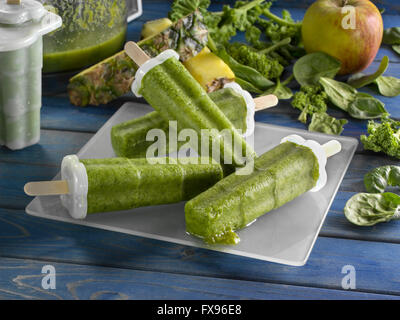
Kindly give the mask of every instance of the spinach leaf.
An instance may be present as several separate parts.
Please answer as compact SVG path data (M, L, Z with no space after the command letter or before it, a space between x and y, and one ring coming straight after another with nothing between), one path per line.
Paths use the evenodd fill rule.
M367 192L372 193L383 193L388 186L396 186L400 187L400 166L383 166L375 169L366 174L364 178L364 182Z
M361 92L356 94L356 98L348 107L347 111L353 118L365 120L366 119L373 119L385 117L390 114L386 111L384 103L370 95L366 93L361 93Z
M400 210L400 196L393 193L374 194L364 193L359 193L352 197L347 203L344 209L345 217L352 223L361 226L372 226L381 222L386 222L395 219L400 219L399 208Z
M286 86L286 84L293 78L292 76L288 78L288 79L281 83L279 79L277 79L277 84L274 86L265 91L262 95L266 95L273 94L278 97L279 100L285 100L290 99L293 97L293 93L291 89Z
M239 84L242 88L243 89L250 92L258 94L264 93L259 89L257 88L252 84L236 76L235 77L235 82Z
M379 92L384 96L390 97L394 97L400 95L400 79L393 77L389 77L381 76L375 80L375 82L378 87Z
M293 72L296 80L301 86L312 85L318 84L319 79L322 77L330 78L334 78L339 71L341 67L341 62L327 54L320 52L314 52L306 55L296 61L293 68Z
M348 84L331 79L322 77L320 81L330 101L339 108L345 111L354 118L359 119L373 119L387 116L389 115L385 108L384 104L379 100L368 94L359 92L354 88Z
M400 43L400 27L392 27L394 28L389 28L384 30L383 39L383 43L389 45L399 45Z
M372 83L378 78L384 74L387 69L389 65L389 60L388 56L384 56L378 69L375 73L370 75L356 74L350 77L348 81L348 84L357 89L365 86Z
M356 89L349 85L348 84L331 79L330 78L322 77L319 81L323 87L329 99L334 105L343 110L347 112L351 103L355 101L358 93Z
M400 27L392 27L394 28L389 28L384 30L383 41L382 41L384 44L391 45L393 50L400 55Z
M327 134L336 135L340 135L343 131L343 126L349 122L345 119L337 119L328 115L327 113L314 113L312 117L312 120L309 126L308 130L314 132L319 132Z

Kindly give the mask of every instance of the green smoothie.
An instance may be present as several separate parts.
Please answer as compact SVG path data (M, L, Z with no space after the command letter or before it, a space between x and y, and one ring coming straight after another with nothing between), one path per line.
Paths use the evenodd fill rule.
M41 0L41 2L52 7L55 12L63 18L63 26L58 30L44 37L44 72L55 72L71 70L75 70L92 65L112 55L122 49L126 36L127 24L126 15L127 17L126 0L93 0L77 1L55 0Z
M313 188L316 184L319 177L319 166L318 161L311 149L290 142L286 142L269 151L255 160L255 168L253 173L249 175L241 175L233 174L222 180L214 186L187 203L185 207L186 226L188 232L203 239L206 243L235 244L240 240L235 231L247 226L261 216L270 211L280 207Z
M4 145L13 150L17 150L37 143L40 138L40 123L41 95L42 43L41 36L37 41L28 47L12 51L0 52L0 145Z
M131 209L139 207L175 203L188 200L192 198L211 187L223 177L222 167L216 163L206 164L170 164L171 160L167 159L167 164L151 164L145 159L111 158L113 159L89 160L81 160L86 169L88 180L88 193L87 198L88 208L87 213L119 211Z
M126 39L126 29L124 28L113 37L106 41L92 46L70 50L51 53L45 53L43 58L44 62L43 72L49 73L50 72L54 72L79 69L88 66L104 59L112 55L122 49Z
M167 141L166 150L168 153L170 147L168 143L168 123L163 118L159 116L158 112L152 112L140 118L133 119L115 126L111 129L111 137L113 148L117 156L121 157L136 158L145 157L148 149L154 142L145 140L148 132L153 129L162 129L166 134ZM228 118L236 128L246 132L247 128L246 118L247 116L247 106L243 96L239 94L230 88L226 88L210 93L210 97ZM183 142L177 146L178 148L185 143ZM159 157L165 154L158 154Z

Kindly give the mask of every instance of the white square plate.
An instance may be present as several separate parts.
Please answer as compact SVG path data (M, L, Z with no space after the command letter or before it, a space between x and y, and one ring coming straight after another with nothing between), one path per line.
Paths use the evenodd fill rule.
M250 226L238 232L242 242L235 246L210 246L205 244L200 240L187 234L185 228L184 203L169 205L140 208L128 211L94 214L82 221L72 219L62 206L59 197L37 197L26 208L27 213L34 216L104 229L139 236L196 247L200 247L272 262L296 266L303 266L307 261L329 209L353 156L358 144L357 139L346 137L333 137L341 142L343 149L341 153L328 160L327 170L328 182L324 189L317 193L307 193L282 207L263 216ZM136 118L144 115L152 110L150 106L142 104L130 102L121 107L115 114L81 150L77 155L81 158L104 158L115 157L110 140L110 131L112 126L132 118ZM254 148L259 155L271 149L280 143L281 139L291 134L298 134L307 139L312 139L324 144L333 138L331 136L285 127L257 123L254 138Z

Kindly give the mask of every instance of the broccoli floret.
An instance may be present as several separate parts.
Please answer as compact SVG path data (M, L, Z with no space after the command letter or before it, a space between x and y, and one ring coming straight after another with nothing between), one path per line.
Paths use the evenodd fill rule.
M237 61L242 64L249 66L255 69L262 74L265 78L270 79L275 79L280 78L283 72L284 68L279 62L278 60L270 58L264 54L259 53L252 48L244 44L238 43L234 43L228 47L229 54Z
M302 111L299 117L299 120L306 124L308 115L312 115L315 113L324 113L327 111L328 97L321 85L314 85L312 86L303 86L300 91L295 94L293 99L291 103L293 107L298 109Z
M385 153L389 155L400 159L400 122L388 118L386 119L382 119L381 123L373 121L369 121L368 126L368 132L369 136L363 135L360 137L365 149L367 150L371 150L375 152L381 152Z

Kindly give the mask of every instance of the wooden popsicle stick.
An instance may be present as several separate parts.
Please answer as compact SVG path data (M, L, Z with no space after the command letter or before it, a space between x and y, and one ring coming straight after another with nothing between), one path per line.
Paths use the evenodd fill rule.
M326 154L327 158L329 158L337 154L342 151L342 147L341 143L336 140L332 140L322 146Z
M126 53L139 67L141 66L151 58L134 42L130 41L125 44L125 48L124 48Z
M7 0L7 4L12 5L19 5L21 4L21 0Z
M41 196L60 195L69 194L69 189L68 182L66 181L48 181L44 182L31 182L26 184L24 188L25 193L30 196Z
M254 99L255 105L255 110L256 112L277 106L279 102L278 98L274 95L270 94L272 95L261 96Z

